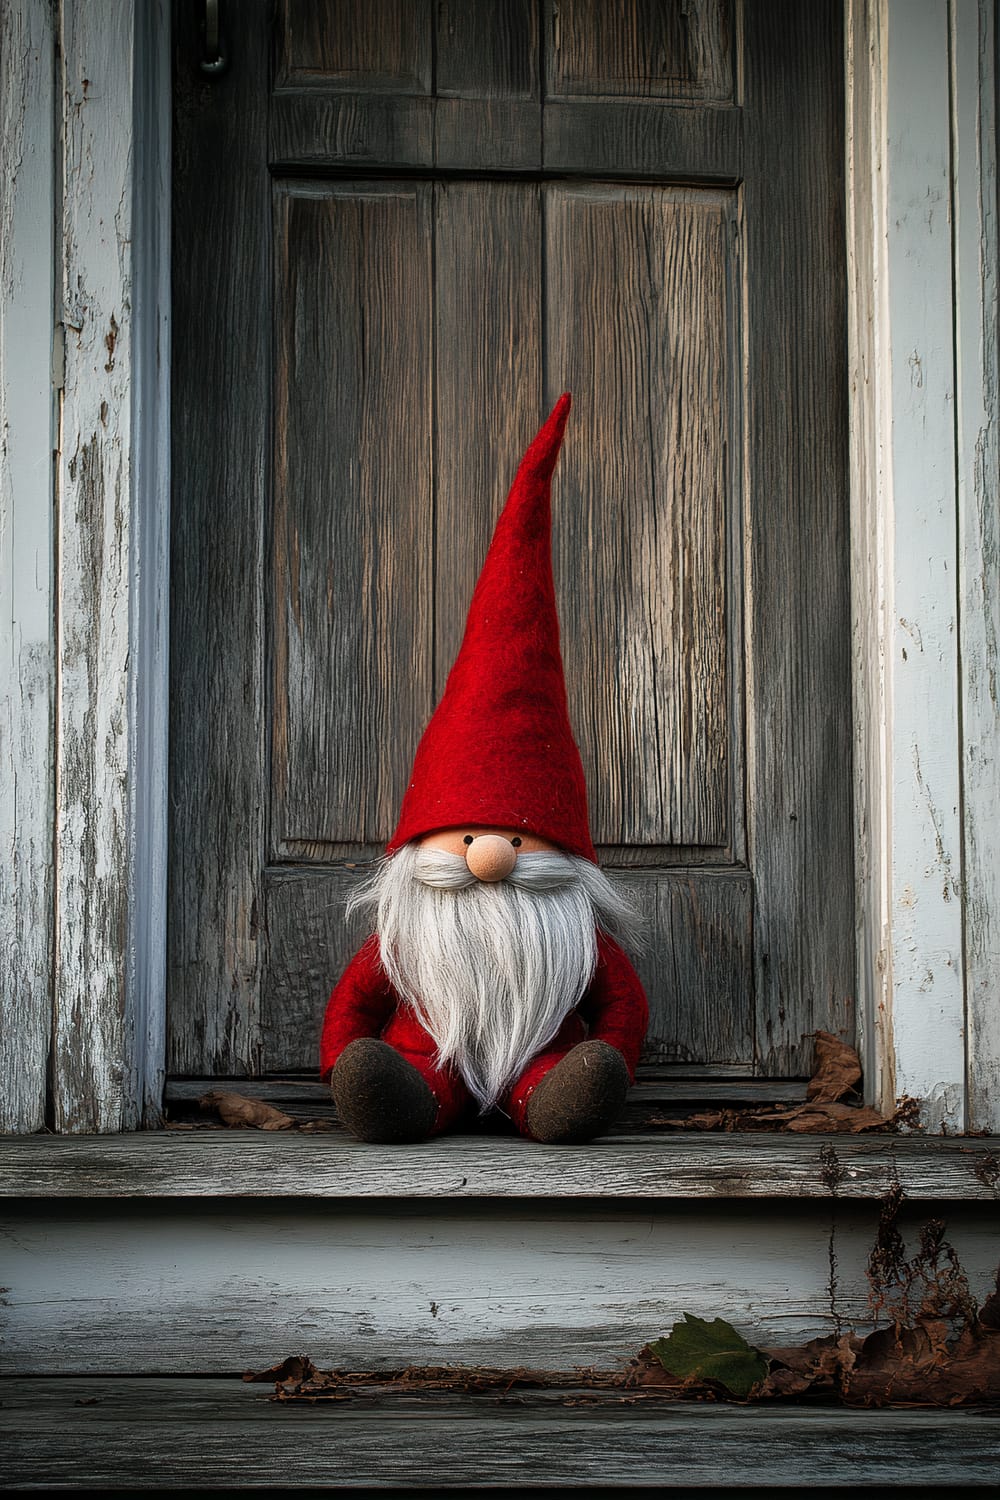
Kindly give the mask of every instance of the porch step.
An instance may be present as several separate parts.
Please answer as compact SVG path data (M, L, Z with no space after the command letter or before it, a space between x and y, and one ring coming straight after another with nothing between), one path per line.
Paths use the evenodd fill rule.
M454 1135L411 1147L365 1146L338 1130L318 1135L219 1129L215 1131L159 1131L100 1137L42 1135L0 1138L0 1196L135 1197L292 1197L315 1198L396 1197L451 1199L622 1197L705 1199L737 1198L880 1199L897 1186L909 1200L996 1201L1000 1187L1000 1140L884 1135L814 1135L698 1133L622 1134L584 1146L545 1146L518 1138Z
M0 1432L4 1433L5 1487L130 1489L235 1487L267 1489L309 1486L550 1488L572 1486L749 1486L830 1488L847 1485L995 1487L1000 1457L1000 1414L980 1412L625 1403L620 1393L562 1390L501 1396L399 1395L310 1406L272 1402L267 1388L230 1378L61 1378L0 1381Z

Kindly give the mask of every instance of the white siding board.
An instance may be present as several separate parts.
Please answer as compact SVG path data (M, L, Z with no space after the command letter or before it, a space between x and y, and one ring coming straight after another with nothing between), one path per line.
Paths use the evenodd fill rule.
M996 279L990 265L988 192L995 192L995 174L982 147L984 80L993 88L995 57L983 49L988 5L962 0L850 0L847 30L851 413L859 948L869 1094L887 1109L901 1095L919 1099L925 1128L960 1132L967 1124L967 1075L982 1099L996 1045L984 995L996 973L996 779L984 767L996 765L996 706L987 704L998 601L995 559L995 419L984 404L986 366L997 355L987 322ZM989 479L976 478L976 462L992 464ZM989 1120L973 1102L971 1118Z
M52 1078L55 1127L61 1131L115 1131L138 1124L138 1109L129 1089L134 1021L126 1004L130 873L133 867L131 717L129 669L130 623L133 604L131 458L132 299L131 268L133 171L133 6L130 0L110 0L97 6L68 0L61 6L62 238L60 289L66 365L57 483L58 513L57 577L58 613L56 938Z
M54 672L52 450L53 446L52 342L53 314L53 120L52 7L44 0L0 0L0 1131L33 1131L44 1125L52 960L52 843L53 777L52 732Z
M892 530L888 674L892 709L888 770L891 787L889 814L892 843L891 948L892 1020L897 1093L921 1099L929 1128L961 1129L964 1123L965 1077L962 929L956 507L954 452L953 280L950 210L950 119L947 6L939 0L888 0L885 233L887 241L887 398L891 405L887 502Z
M838 1205L804 1213L786 1209L763 1216L748 1204L644 1209L628 1204L564 1214L541 1207L500 1212L495 1207L431 1211L398 1204L372 1209L253 1208L129 1205L96 1214L88 1207L64 1205L14 1218L4 1236L5 1362L16 1373L237 1373L305 1351L323 1367L383 1368L415 1362L545 1366L618 1365L687 1312L728 1318L754 1342L784 1343L870 1323L865 1265L878 1221L879 1205ZM995 1274L995 1241L980 1213L957 1206L949 1215L949 1232L978 1297L985 1295ZM919 1209L907 1215L908 1238L921 1220Z
M1000 332L998 324L997 126L995 5L989 0L953 0L951 12L957 401L956 405L963 802L965 962L969 1068L969 1128L1000 1130L1000 711Z

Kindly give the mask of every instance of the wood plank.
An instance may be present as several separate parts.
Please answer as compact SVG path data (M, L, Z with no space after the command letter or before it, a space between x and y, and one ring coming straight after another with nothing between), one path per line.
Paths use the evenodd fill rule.
M326 165L366 165L405 168L432 165L434 147L434 101L428 98L371 94L324 94L315 90L275 94L270 101L268 159L273 169L317 168Z
M714 870L679 872L617 871L614 876L631 891L644 917L644 928L652 938L647 950L634 956L649 999L650 1020L641 1058L649 1065L737 1064L752 1055L754 1026L752 979L754 885L749 873Z
M542 390L542 237L539 187L504 183L442 183L435 188L436 508L434 695L437 702L460 646L473 589L520 458L544 417Z
M808 1069L810 1034L819 1026L853 1039L855 986L853 857L851 816L850 629L846 399L843 310L842 15L839 3L797 4L797 0L752 0L744 7L746 68L746 180L743 197L748 294L745 546L748 596L747 766L750 850L757 905L755 944L759 1072L791 1075ZM775 252L774 225L782 225L780 255Z
M337 88L368 91L387 90L399 93L430 93L432 85L433 49L432 9L430 0L367 0L360 8L334 4L318 6L311 0L282 0L274 31L278 49L277 86Z
M947 10L934 0L909 5L889 0L887 18L886 120L892 163L886 186L887 308L892 334L885 348L891 404L885 457L891 476L891 626L886 642L892 690L888 777L890 787L888 814L893 833L890 922L891 1010L896 1091L924 1100L924 1121L929 1129L964 1129L966 1077L963 958L959 684L953 293L953 228L950 207L951 148Z
M972 4L950 8L953 211L955 256L957 490L959 538L959 626L961 678L964 962L967 1012L968 1128L1000 1130L1000 1014L996 1002L997 973L1000 968L1000 867L995 852L1000 816L1000 720L997 685L1000 675L1000 348L997 287L1000 280L1000 235L998 231L997 98L997 10L986 0Z
M760 1104L780 1102L803 1102L806 1098L807 1080L735 1078L718 1080L696 1076L688 1078L652 1078L642 1074L629 1092L629 1102L637 1108L651 1108L664 1104L741 1103ZM195 1104L210 1089L233 1091L250 1098L266 1100L297 1114L316 1113L331 1114L329 1087L311 1077L294 1076L260 1078L175 1078L168 1080L165 1089L165 1102L181 1106Z
M48 1043L51 1024L54 770L53 703L55 680L54 541L51 451L53 447L53 358L44 333L52 318L55 190L54 137L53 12L32 0L11 0L0 9L0 424L4 460L0 471L0 731L0 1131L37 1130L44 1124Z
M134 747L134 861L130 888L131 928L128 982L130 1023L135 1036L132 1089L142 1104L142 1125L154 1127L161 1121L166 1045L167 904L169 829L169 742L172 724L169 688L170 559L170 454L172 287L171 247L172 151L172 41L170 5L159 1L136 9L134 98L137 102L133 160L134 196L132 238L133 363L132 367L134 580L130 654L134 685L132 728Z
M290 186L279 189L276 207L276 313L275 470L272 560L273 717L271 739L271 845L279 859L310 841L385 844L394 826L417 739L432 710L432 391L431 194L425 184L343 183L320 187Z
M542 165L541 111L537 102L503 98L495 99L437 98L434 112L434 164L438 171L538 171Z
M546 81L548 97L615 96L721 103L733 98L735 27L731 0L635 0L625 8L609 6L602 0L561 0L549 8L546 30Z
M602 789L590 812L597 844L729 846L733 815L729 752L733 713L740 696L728 677L726 595L733 586L727 546L730 492L727 456L736 435L728 375L734 342L730 255L735 204L729 194L707 190L554 185L546 194L547 381L551 394L566 387L577 391L571 432L554 484L554 550L570 708L590 786Z
M439 98L455 97L539 100L539 53L538 0L474 0L438 0L435 17L436 31L435 92Z
M742 156L742 112L736 107L705 110L666 105L657 108L620 102L546 104L541 112L533 104L503 99L441 99L373 94L326 95L316 90L274 94L270 104L268 160L274 170L289 171L338 166L376 166L390 169L433 167L451 170L544 170L571 176L613 175L667 179L679 182L713 181L734 185L740 180Z
M264 776L263 537L269 478L267 399L270 291L267 264L271 191L265 160L263 112L268 82L266 0L258 0L231 37L232 67L208 86L193 64L178 68L175 82L173 262L187 273L174 277L173 382L185 398L174 402L173 447L171 677L171 824L169 902L169 1067L181 1072L256 1071L259 1054L259 988L264 850ZM198 56L197 14L188 6L177 14L177 55L186 59Z
M891 0L883 12L882 135L879 146L885 185L879 195L876 231L884 250L879 298L886 321L877 331L883 373L878 385L882 542L890 608L883 641L888 698L885 705L886 825L890 830L885 926L891 995L889 1015L895 1091L923 1100L928 1129L963 1129L965 1114L965 1013L961 887L959 672L953 294L953 245L947 9L931 0L910 6Z
M71 2L62 8L57 83L62 131L60 256L56 296L65 335L64 389L56 469L56 617L57 621L56 778L58 801L51 1079L54 1126L60 1130L119 1130L136 1126L142 1111L134 1086L135 1035L128 1016L131 874L134 857L134 761L130 659L132 613L136 607L132 496L132 247L133 163L131 140L120 124L132 117L133 6L125 0L98 7Z
M544 168L549 171L588 176L609 174L646 177L675 182L714 181L736 185L742 174L742 110L724 106L702 109L664 104L651 109L648 104L609 100L597 102L546 102L543 113Z
M746 871L611 871L635 896L649 932L657 937L635 960L651 1001L651 1021L643 1057L649 1064L740 1064L752 1048L753 1000L750 984L754 889ZM369 867L358 862L331 869L295 870L274 867L265 874L265 913L271 941L262 987L263 1060L268 1071L315 1068L318 1035L326 1000L340 974L368 933L363 918L344 921L344 900Z
M265 912L271 940L262 987L262 1020L265 1065L269 1071L286 1068L317 1069L320 1028L329 996L348 962L370 933L370 919L358 913L348 922L343 909L350 892L369 871L369 865L360 863L320 873L307 869L272 869L265 873Z
M2 1423L8 1447L8 1478L14 1485L60 1488L246 1487L248 1471L257 1487L327 1486L333 1464L338 1484L447 1490L461 1486L602 1485L612 1473L618 1485L797 1486L806 1472L814 1486L910 1484L916 1472L924 1484L994 1487L1000 1430L991 1414L961 1412L825 1410L676 1404L653 1410L616 1407L604 1400L550 1409L545 1403L516 1401L498 1407L469 1397L442 1404L373 1405L367 1410L280 1405L268 1401L266 1390L234 1380L58 1380L3 1383Z
M25 1137L0 1140L0 1197L212 1196L456 1198L496 1197L831 1198L882 1198L897 1184L909 1199L996 1202L1000 1186L1000 1139L965 1140L948 1137L804 1137L728 1134L610 1137L586 1147L548 1147L519 1139L452 1136L413 1147L383 1148L356 1143L345 1136L222 1131L202 1133L143 1132L117 1137Z
M287 1353L306 1351L321 1368L384 1369L411 1363L616 1369L686 1314L727 1319L757 1346L784 1346L850 1328L864 1334L874 1326L866 1266L877 1231L880 1203L778 1203L762 1214L759 1202L464 1203L195 1201L191 1200L8 1203L4 1255L4 1368L24 1376L219 1374L269 1367ZM987 1296L995 1280L996 1226L980 1204L949 1206L947 1233L977 1300ZM909 1249L915 1250L928 1209L915 1204L898 1221Z

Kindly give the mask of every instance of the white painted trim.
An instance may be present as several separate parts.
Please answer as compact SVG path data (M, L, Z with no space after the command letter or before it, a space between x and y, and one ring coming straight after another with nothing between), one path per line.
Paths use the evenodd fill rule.
M115 1131L151 1122L162 1073L165 850L167 551L167 362L169 151L169 49L166 7L127 0L63 0L61 7L61 319L65 330L66 372L57 473L57 620L58 624L56 877L52 1081L54 1125L58 1131Z
M991 26L989 0L849 0L847 29L849 278L852 508L860 978L866 1020L865 1051L873 1094L884 1107L903 1094L919 1099L927 1128L954 1131L980 1119L1000 1053L997 1017L987 1004L987 989L996 987L999 910L996 859L998 726L988 691L1000 602L996 549L996 141L983 145L994 117L995 54L980 47ZM984 458L992 467L986 480L975 469ZM966 1036L967 990L971 1036Z
M1000 328L998 324L998 283L1000 279L997 184L997 12L994 0L951 0L953 228L955 250L957 483L964 866L964 950L968 1045L969 1128L1000 1132L1000 728Z
M53 433L53 56L52 9L47 0L0 0L0 602L0 1131L33 1131L44 1125L50 1015L53 773L52 725L54 679L52 463Z

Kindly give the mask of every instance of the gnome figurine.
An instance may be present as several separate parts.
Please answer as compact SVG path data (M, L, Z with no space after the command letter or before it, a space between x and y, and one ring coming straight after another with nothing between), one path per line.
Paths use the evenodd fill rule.
M458 657L420 744L387 857L350 901L351 908L371 910L374 933L352 960L329 1000L322 1034L321 1072L330 1082L338 1117L357 1138L374 1142L415 1142L450 1129L471 1111L502 1111L523 1135L549 1143L588 1141L608 1128L622 1107L646 1031L649 1008L640 981L616 939L632 933L634 910L598 867L590 834L582 763L568 719L551 558L549 489L571 402L564 394L522 460L477 583Z

